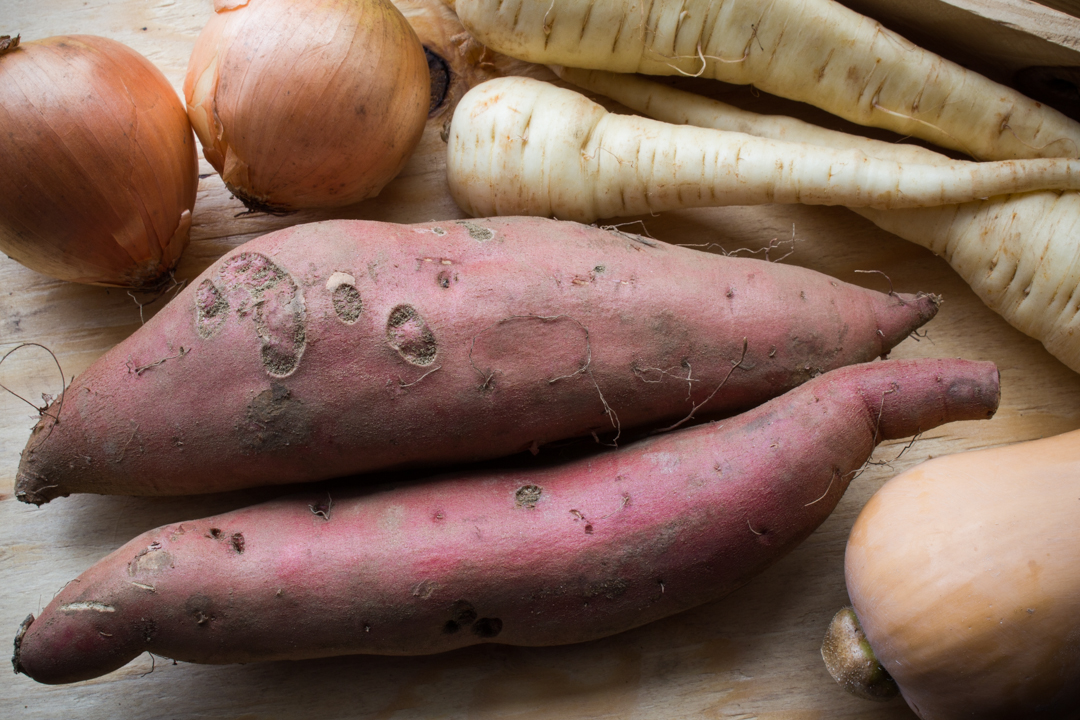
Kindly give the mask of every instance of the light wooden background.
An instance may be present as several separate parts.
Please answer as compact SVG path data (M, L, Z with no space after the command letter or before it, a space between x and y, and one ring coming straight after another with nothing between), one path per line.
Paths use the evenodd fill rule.
M896 461L904 442L884 445L875 457L891 464L872 468L855 482L832 517L801 547L751 584L724 600L607 640L573 646L535 649L488 645L436 657L394 659L359 657L218 667L177 664L145 655L110 676L72 686L50 687L0 671L0 718L639 718L913 718L901 700L879 705L849 697L830 679L819 656L820 640L830 616L846 602L841 566L846 535L862 504L890 475L930 456L1048 435L1080 427L1080 378L983 306L942 260L882 232L844 208L771 207L684 211L640 219L648 233L665 241L752 249L796 235L796 251L785 261L811 267L851 282L885 290L883 279L854 270L882 270L898 290L939 292L946 301L923 339L905 341L892 357L961 357L998 362L1002 376L1002 408L991 422L951 424L926 435ZM147 528L239 507L281 491L257 491L199 498L141 499L96 496L59 499L39 509L16 502L11 495L20 452L36 418L36 410L10 395L0 392L0 632L12 637L25 615L38 612L63 585L98 559ZM77 286L50 280L0 256L0 354L24 342L42 343L55 352L69 380L161 306L119 290ZM64 33L98 33L125 42L154 61L179 89L193 42L211 10L207 0L0 0L0 33L21 33L26 40ZM380 197L348 209L341 216L409 222L462 217L445 189L441 120L432 123L414 159ZM331 215L304 213L287 217L237 216L242 210L204 161L191 242L177 276L190 280L227 249L272 229ZM952 45L1005 48L1012 68L1064 56L1080 66L1073 18L1037 8L1031 36L991 18L989 27L976 18L924 29L928 35L962 37ZM60 373L44 351L23 348L0 365L0 383L33 400L61 390ZM712 95L755 109L779 109L821 122L822 114L765 98L751 89L711 86ZM973 6L1032 10L1026 3L921 0L918 4L950 17Z

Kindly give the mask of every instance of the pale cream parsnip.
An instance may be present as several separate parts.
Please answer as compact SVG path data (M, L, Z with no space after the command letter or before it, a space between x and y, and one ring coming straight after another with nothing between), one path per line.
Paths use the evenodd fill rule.
M1080 188L1080 163L1063 159L1018 160L983 163L957 161L946 165L919 165L876 159L859 150L835 150L811 144L774 141L744 134L663 123L645 118L612 114L575 91L528 78L509 77L490 80L470 90L459 104L451 124L447 163L450 192L462 208L473 215L536 215L590 222L600 219L693 207L791 203L889 208L950 204L1012 192L1057 188Z
M830 0L725 0L587 0L455 0L455 8L465 27L486 45L499 52L532 62L657 75L701 76L738 84L751 84L768 93L812 104L858 124L886 128L984 159L1080 155L1080 125L1056 111L917 46L874 21Z

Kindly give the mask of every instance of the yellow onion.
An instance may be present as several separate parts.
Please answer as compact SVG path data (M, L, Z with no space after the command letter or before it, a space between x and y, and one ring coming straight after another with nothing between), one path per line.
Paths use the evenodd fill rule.
M6 36L0 39L0 250L27 267L63 280L147 289L163 278L178 260L187 242L198 181L197 154L191 128L179 96L162 73L140 54L118 42L96 36L60 36L23 44Z
M429 102L429 76L425 54L412 28L389 0L215 0L215 13L196 41L184 85L189 116L209 162L219 171L228 189L251 209L271 212L351 204L373 196L400 171L418 143L426 121Z

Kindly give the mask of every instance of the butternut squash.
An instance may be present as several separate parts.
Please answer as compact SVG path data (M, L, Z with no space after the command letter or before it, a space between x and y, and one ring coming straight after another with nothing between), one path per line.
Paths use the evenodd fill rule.
M892 677L909 706L924 720L960 718L1080 718L1080 430L1054 437L932 459L890 480L867 503L852 529L844 561L847 586L859 627L852 627L850 612L840 611L826 638L823 653L832 675L859 695L876 694L882 683L873 658Z

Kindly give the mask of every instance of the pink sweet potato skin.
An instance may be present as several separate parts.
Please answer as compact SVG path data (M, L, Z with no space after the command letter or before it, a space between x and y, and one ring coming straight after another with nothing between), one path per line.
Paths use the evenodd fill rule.
M533 645L573 643L616 633L726 595L791 550L826 518L878 441L911 435L949 421L991 417L999 399L997 370L992 364L953 360L880 361L833 371L737 417L664 434L591 457L548 468L447 476L421 483L328 498L325 491L295 496L209 518L155 529L122 546L63 589L37 619L27 618L16 642L15 669L43 683L72 682L108 673L145 651L189 662L222 663L363 653L406 655L438 652L482 642Z
M37 504L75 492L160 495L197 493L327 478L391 467L476 460L515 453L557 439L678 421L711 397L696 414L728 414L763 402L826 370L879 357L937 312L934 297L874 293L806 269L709 254L599 228L531 217L407 225L338 220L295 227L261 237L224 256L138 331L85 370L43 417L22 455L16 497Z

